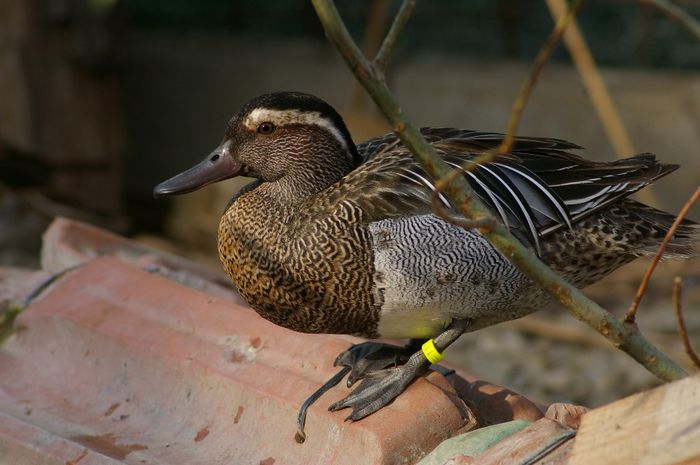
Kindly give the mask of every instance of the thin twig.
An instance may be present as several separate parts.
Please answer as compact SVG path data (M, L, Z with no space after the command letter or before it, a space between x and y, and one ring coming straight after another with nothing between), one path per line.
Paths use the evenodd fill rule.
M365 56L374 56L378 52L390 14L391 0L376 0L371 2L365 28L365 32L362 43L362 51ZM356 81L354 81L350 101L350 112L359 112L363 110L367 102L367 95L360 83Z
M539 337L569 344L585 345L597 348L609 350L616 350L607 340L596 333L592 332L586 328L565 324L547 317L528 316L508 322L508 326L524 333L532 334Z
M362 43L362 50L366 57L375 56L378 52L382 43L388 22L392 19L391 14L391 0L373 0L370 4L365 28L365 32Z
M692 196L688 200L678 214L665 236L650 264L645 273L637 291L636 295L627 312L624 318L625 323L634 323L639 305L646 291L650 279L658 263L662 257L666 249L668 244L672 239L678 227L694 203L700 199L700 187L698 187Z
M678 6L667 0L640 0L640 1L656 8L659 10L672 20L677 22L687 30L696 40L700 41L700 22Z
M574 5L568 10L566 15L558 19L547 40L538 53L532 66L528 77L521 87L511 110L509 121L504 138L498 147L481 153L477 158L465 162L460 168L465 171L472 171L482 164L489 163L499 156L510 152L514 143L516 133L524 108L544 66L563 33L582 4L582 0L575 0ZM454 170L445 178L439 179L436 183L436 191L442 191L441 186L452 182L453 178L459 174L460 170Z
M586 42L575 20L573 20L564 35L564 41L574 62L586 90L615 151L619 158L630 156L636 152L619 114L614 104ZM561 18L565 10L565 0L547 0L547 4L554 19Z
M460 167L464 171L472 171L482 164L489 163L499 156L510 152L514 143L516 133L524 108L544 66L563 33L582 4L582 0L575 0L574 5L568 10L566 15L558 19L547 40L538 53L532 66L528 77L521 87L512 107L506 132L500 145L496 148L483 152L476 158L466 162ZM447 177L438 179L436 183L436 190L440 192L443 185L451 183L454 177L460 174L460 170L453 170Z
M384 75L386 71L388 60L393 50L399 36L405 25L408 21L410 17L416 2L416 0L404 0L374 60L374 67Z
M595 61L578 26L577 22L574 18L563 35L564 42L575 65L584 87L612 146L618 158L622 158L633 155L636 151L629 135ZM545 0L554 19L558 20L566 14L566 0ZM654 207L660 204L653 193L653 186L649 186L637 194L642 201Z
M573 5L569 7L566 14L558 19L554 28L535 58L527 80L523 84L520 89L511 111L505 136L498 150L500 154L506 154L511 150L522 113L531 93L544 66L561 37L569 24L582 4L582 0L574 0Z
M436 189L431 192L431 203L433 212L439 217L447 222L461 227L466 230L473 229L478 229L483 232L490 231L494 226L493 218L483 218L475 220L471 220L464 217L453 214L442 205L440 199L440 190Z
M674 278L673 292L672 297L677 320L678 331L683 343L684 349L686 353L693 363L696 368L700 370L700 358L694 350L690 342L684 320L682 314L681 294L682 288L682 281L679 275Z
M455 168L450 171L448 175L436 180L434 195L441 194L445 187L452 183L457 176L463 175L464 172L472 172L479 166L491 162L500 155L497 149L491 149L481 153L475 158L464 162L459 169Z
M626 325L568 283L539 260L534 253L515 238L502 223L498 222L490 211L474 193L464 176L450 176L450 182L445 184L444 191L459 208L465 218L476 220L493 217L494 224L492 230L483 234L500 253L536 284L548 292L577 318L587 323L604 336L614 345L627 353L659 378L668 381L683 378L687 373L646 339L634 325ZM452 170L420 133L404 116L400 107L385 82L362 54L350 35L335 6L331 0L311 0L329 40L337 49L357 78L363 85L394 129L397 136L434 180L447 178Z
M479 166L493 161L500 154L496 148L480 153L475 159L465 161L458 169L452 169L448 175L435 181L435 188L432 192L431 197L431 203L433 212L443 220L461 227L466 230L470 229L477 228L483 233L493 229L495 218L491 217L486 217L478 219L468 219L463 216L457 216L444 209L438 200L442 193L443 189L451 183L456 176L461 176L465 172L472 172Z

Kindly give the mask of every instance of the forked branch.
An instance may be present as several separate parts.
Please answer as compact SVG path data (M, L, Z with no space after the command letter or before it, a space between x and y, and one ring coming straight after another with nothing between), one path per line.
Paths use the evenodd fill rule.
M578 318L586 322L622 350L626 352L655 375L664 380L673 380L683 377L687 374L667 356L646 340L634 325L624 324L564 280L545 265L528 249L512 236L505 226L496 219L474 193L464 177L451 175L451 169L437 154L421 134L406 118L383 78L362 54L346 28L332 0L311 0L329 40L338 50L356 77L365 88L388 120L397 136L411 151L427 172L434 180L438 180L444 191L458 206L465 218L480 222L488 222L492 227L483 232L484 236L509 260L523 273L548 292Z
M378 71L384 74L386 71L386 67L389 59L400 34L410 17L416 2L416 0L408 0L403 2L376 56L374 60L374 64Z

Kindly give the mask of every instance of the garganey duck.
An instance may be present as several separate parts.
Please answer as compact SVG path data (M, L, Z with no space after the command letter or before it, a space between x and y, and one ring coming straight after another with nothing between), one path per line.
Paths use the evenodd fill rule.
M198 165L156 186L156 196L185 193L228 178L244 175L255 179L232 198L218 226L218 250L223 266L245 300L264 318L292 330L313 333L342 333L367 337L430 339L425 350L404 349L373 343L356 345L339 356L338 363L352 367L347 385L362 377L362 384L330 409L353 408L350 419L357 420L387 405L416 377L425 372L437 355L463 333L527 315L553 300L516 269L475 230L464 230L437 217L431 209L433 182L393 133L355 145L340 115L328 103L314 96L295 92L278 92L259 96L245 105L229 122L221 145ZM675 217L626 197L676 169L678 165L660 164L651 153L611 162L592 162L569 152L581 147L557 138L518 137L511 152L470 171L461 168L478 154L501 143L501 134L446 128L423 128L421 132L449 165L462 172L476 193L519 240L532 248L552 269L579 288L591 284L636 257L653 255ZM667 256L686 257L697 254L700 225L685 220L666 250ZM451 201L439 196L447 208Z

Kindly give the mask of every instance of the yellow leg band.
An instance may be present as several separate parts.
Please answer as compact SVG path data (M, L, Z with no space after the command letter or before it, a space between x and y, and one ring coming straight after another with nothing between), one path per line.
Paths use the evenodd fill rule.
M444 359L444 354L438 351L434 344L433 340L430 339L422 345L422 351L426 357L428 361L432 364L438 363Z

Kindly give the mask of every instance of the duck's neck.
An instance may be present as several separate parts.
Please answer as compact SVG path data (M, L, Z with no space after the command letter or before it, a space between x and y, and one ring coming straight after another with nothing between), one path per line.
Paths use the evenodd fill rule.
M282 205L296 206L312 198L342 179L352 168L349 163L330 163L326 161L320 161L314 166L310 164L291 171L281 178L272 182L264 182L260 187Z

